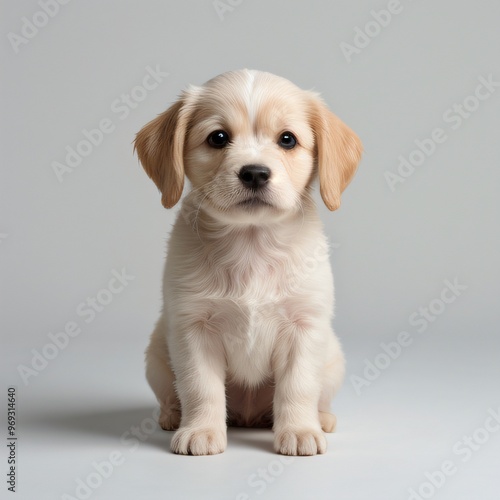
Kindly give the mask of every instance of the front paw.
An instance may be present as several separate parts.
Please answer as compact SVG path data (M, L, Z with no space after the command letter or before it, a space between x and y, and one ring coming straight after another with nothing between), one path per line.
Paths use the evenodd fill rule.
M293 429L284 429L275 433L274 446L275 451L283 455L304 456L310 456L318 454L322 454L326 452L327 446L326 438L321 430L307 429Z
M179 454L204 455L212 455L222 453L225 449L227 445L227 439L226 430L215 429L211 428L198 428L182 427L177 430L172 439L171 446L171 450L175 453Z

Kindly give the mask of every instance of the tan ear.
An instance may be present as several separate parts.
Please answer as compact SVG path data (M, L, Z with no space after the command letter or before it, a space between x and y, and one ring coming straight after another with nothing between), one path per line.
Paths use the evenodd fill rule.
M161 202L165 208L172 208L179 200L183 191L184 179L184 164L183 159L184 143L187 127L187 113L184 109L185 94L168 109L143 127L136 136L134 147L138 154L139 159L148 176L153 180L162 194Z
M341 194L350 182L355 173L362 154L362 143L356 134L327 108L323 101L316 96L314 96L311 108L312 127L315 135L317 153L317 162L321 196L328 209L333 211L339 208L341 201Z

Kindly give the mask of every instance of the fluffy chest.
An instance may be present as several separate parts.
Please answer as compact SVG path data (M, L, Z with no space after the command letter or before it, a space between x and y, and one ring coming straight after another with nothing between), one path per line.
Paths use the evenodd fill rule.
M248 385L256 385L272 376L272 355L279 329L278 312L279 306L274 304L240 303L237 311L233 312L232 321L233 327L221 332L221 337L226 354L228 376L234 381Z
M254 304L261 302L276 301L290 293L289 286L292 277L301 265L301 259L300 252L295 251L288 245L278 240L270 233L255 228L250 230L235 232L205 245L192 260L192 276L186 281L200 285L200 292L206 297L229 298Z
M171 322L173 332L188 332L193 331L219 337L223 344L226 357L229 378L248 385L256 385L271 377L273 353L280 338L283 340L283 332L297 324L309 324L312 318L316 321L328 320L330 307L325 305L330 299L328 258L325 252L314 254L315 247L322 243L321 235L307 239L303 233L278 237L275 233L256 229L239 232L235 231L208 242L192 241L191 248L175 248L166 270L166 309Z

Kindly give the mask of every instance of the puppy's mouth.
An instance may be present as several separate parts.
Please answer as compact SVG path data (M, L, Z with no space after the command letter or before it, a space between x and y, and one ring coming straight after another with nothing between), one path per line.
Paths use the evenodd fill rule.
M236 206L243 208L248 208L269 207L273 207L273 205L257 196L253 196L246 199L237 203Z

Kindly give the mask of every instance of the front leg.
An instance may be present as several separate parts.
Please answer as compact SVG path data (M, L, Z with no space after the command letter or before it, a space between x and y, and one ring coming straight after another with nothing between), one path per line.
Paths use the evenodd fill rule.
M281 336L282 340L277 347L274 358L274 372L276 384L273 406L274 414L274 447L277 452L286 455L313 455L325 453L327 448L326 439L321 427L318 410L322 381L320 376L324 352L324 342L322 338L309 329L293 324Z
M172 363L176 379L176 387L181 406L181 425L172 438L171 449L175 454L210 455L221 453L226 449L227 441L225 387L225 377L226 367L224 351L220 337L215 333L209 330L202 321L182 332L172 343Z

